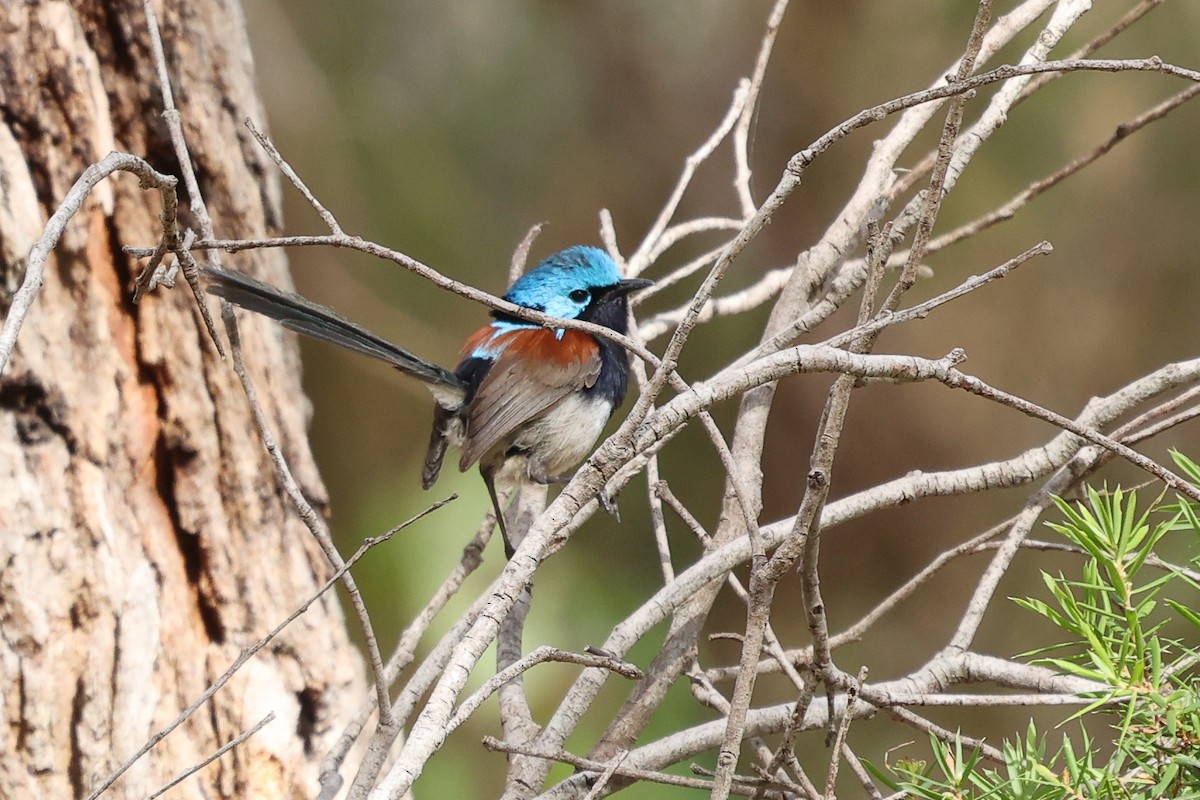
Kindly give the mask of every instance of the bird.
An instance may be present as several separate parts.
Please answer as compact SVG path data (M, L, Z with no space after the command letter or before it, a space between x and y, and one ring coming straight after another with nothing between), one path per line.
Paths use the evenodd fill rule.
M468 337L453 371L432 363L346 319L333 310L234 270L201 264L206 291L243 308L275 320L290 330L378 359L425 383L435 398L433 422L422 473L422 488L429 489L437 481L448 446L460 447L459 470L464 472L477 464L492 503L509 559L516 551L507 531L497 489L526 481L542 484L563 483L590 453L615 409L623 402L629 383L629 363L624 349L614 341L575 329L544 327L502 311L492 310L491 320ZM624 335L627 331L629 294L654 284L648 279L622 277L615 261L602 249L578 244L552 254L511 284L502 299L557 318L590 322Z

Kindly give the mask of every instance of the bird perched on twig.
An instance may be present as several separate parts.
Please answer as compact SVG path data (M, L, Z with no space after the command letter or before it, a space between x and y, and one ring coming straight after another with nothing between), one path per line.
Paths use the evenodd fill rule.
M577 330L547 328L495 310L492 321L468 337L454 372L433 364L341 317L336 312L237 272L201 265L208 291L244 308L279 321L289 329L379 359L424 382L435 396L434 422L421 479L426 490L437 480L448 444L461 446L460 472L478 463L505 540L506 553L511 556L514 549L506 531L496 485L528 480L541 484L562 482L591 451L614 409L623 401L628 385L628 358L618 343ZM504 300L557 317L591 322L624 334L627 329L627 295L653 283L643 279L622 279L615 263L604 251L593 247L575 246L551 255L508 287Z

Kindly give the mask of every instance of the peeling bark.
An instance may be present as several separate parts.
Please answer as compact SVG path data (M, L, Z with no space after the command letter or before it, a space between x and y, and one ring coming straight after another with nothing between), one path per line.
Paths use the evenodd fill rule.
M101 184L64 233L0 386L0 797L81 797L194 700L238 655L315 591L331 570L277 486L232 369L206 340L187 288L156 292L134 307L127 287L141 266L123 254L122 246L154 244L159 232L157 193L142 191L131 176L119 175ZM0 315L6 312L30 248L59 201L84 168L114 149L141 155L160 171L180 174L165 128L141 2L79 0L0 5ZM261 732L174 790L172 797L315 797L317 764L340 722L363 695L362 663L349 641L337 599L327 594L210 701L119 780L111 796L145 796L274 710L277 718ZM240 9L234 1L199 0L158 9L176 99L209 211L221 235L250 238L279 232L279 182L241 122L247 116L263 121ZM300 484L316 503L326 496L305 442L309 407L301 392L296 348L277 328L247 319L242 332L261 397ZM261 251L236 257L235 266L287 285L286 262L281 253Z

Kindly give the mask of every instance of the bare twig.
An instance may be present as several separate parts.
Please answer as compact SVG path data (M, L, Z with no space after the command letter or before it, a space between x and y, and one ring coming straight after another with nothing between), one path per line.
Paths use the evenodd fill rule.
M881 306L884 311L891 312L897 308L903 295L915 282L917 268L925 256L927 246L947 188L947 180L955 144L962 122L965 105L969 95L963 92L952 99L943 127L928 189L924 194L924 207L919 217L914 241L899 278L891 293ZM974 71L975 62L982 47L984 34L991 19L991 0L979 0L975 20L952 84L962 82Z
M609 771L612 766L612 760L606 763L579 757L562 750L550 751L532 747L514 746L491 737L485 736L481 742L487 749L499 752L514 753L540 759L567 764L579 770L602 774ZM647 781L660 784L707 791L712 789L712 782L627 766L626 762L620 764L611 770L612 774L620 777L638 781ZM746 796L752 796L754 792L753 786L735 786L733 793ZM753 785L761 784L759 780L752 780Z
M631 300L631 304L636 308L657 294L689 277L710 264L720 255L721 249L717 248L708 251L682 265L663 277L656 279L654 285L636 294ZM654 320L642 320L638 322L643 328ZM665 325L662 329L665 333Z
M788 5L788 0L777 0L769 16L749 85L748 95L734 130L735 186L743 219L749 219L757 209L753 199L751 183L752 172L749 162L751 142L751 131L758 108L758 100L778 32Z
M814 693L814 685L809 680L804 685L793 707L793 712L789 717L787 724L783 732L781 744L772 758L764 768L764 773L773 774L785 763L795 759L794 752L795 739L801 729L801 725ZM809 796L819 797L817 790L813 786ZM802 772L798 774L804 777L807 784L807 776ZM783 662L777 662L781 667Z
M869 796L874 800L882 800L882 796L870 775L860 760L848 744L843 742L842 749L842 755Z
M619 750L610 760L610 764L600 776L584 798L584 800L597 800L601 797L605 787L624 761L628 754L627 750Z
M343 230L332 213L316 198L305 183L286 160L282 156L268 136L258 130L251 118L246 117L244 123L263 149L284 175L314 209L334 235L344 235Z
M158 790L148 796L147 800L154 800L164 794L169 790L234 748L241 744L275 719L275 712L270 712L256 724L225 744L204 760L184 771Z
M663 506L663 498L655 488L661 484L658 459L656 455L651 455L647 463L646 470L648 486L648 497L650 513L650 519L659 561L659 565L664 584L670 583L675 577Z
M847 693L847 711L842 716L839 722L833 744L833 750L827 774L824 800L834 800L837 777L845 743L846 735L853 717L853 707L859 691L866 678L868 670L865 666L859 669L856 679L855 684L850 687Z
M856 719L870 718L881 708L923 731L953 735L906 709L897 707L895 703L929 700L932 705L941 696L949 696L946 690L954 684L987 681L1024 691L1025 700L1032 702L1033 696L1049 697L1048 705L1075 705L1065 697L1073 694L1077 700L1094 700L1094 693L1107 688L1101 683L1060 675L1045 667L1018 663L973 653L939 655L917 670L903 677L862 687L859 701L850 707L844 692L834 696L834 719L847 713ZM675 732L632 750L630 754L631 763L657 769L681 762L719 746L726 727L725 720L715 720ZM831 724L826 704L819 699L812 699L801 709L790 703L749 710L745 731L750 735L782 732L790 726L803 731L825 729ZM1004 694L980 695L988 701L1004 704ZM854 675L839 676L847 688L855 684ZM965 700L974 695L960 695Z
M608 670L631 680L640 680L645 676L636 666L611 657L589 654L579 654L544 645L540 647L498 672L462 702L447 724L447 734L458 727L489 697L504 684L538 664L549 662L567 663Z
M1072 59L1085 58L1110 42L1131 25L1151 10L1161 4L1163 0L1143 0L1108 29L1102 32L1067 57ZM935 151L919 163L897 181L896 190L897 194L903 194L929 170L936 155ZM1061 77L1061 73L1047 73L1035 77L1023 86L1011 105L1015 107L1050 82ZM1081 6L1076 6L1072 13L1077 15Z
M510 284L516 281L525 272L529 253L534 242L547 222L542 221L533 225L514 251L511 261L508 277Z
M955 731L951 731L904 708L895 707L888 710L891 716L899 721L925 733L933 735L942 742L949 744L959 743L968 748L978 748L982 756L997 764L1005 764L1003 753L997 748L982 740L967 736Z
M967 391L1051 424L1111 451L1161 480L1174 490L1200 501L1200 491L1172 471L1094 429L1079 424L1055 412L996 388L955 368L966 356L957 348L938 361L907 356L864 355L819 346L797 345L738 369L731 368L706 381L692 385L691 393L677 397L655 411L651 419L637 428L636 449L640 451L651 446L653 442L708 407L789 374L815 372L830 372L905 383L934 380L948 387ZM1173 373L1185 372L1190 375L1200 362L1181 362L1164 368Z
M212 238L214 230L212 221L198 183L182 127L180 114L176 107L162 38L152 0L144 0L143 7L154 59L160 91L163 101L163 115L188 195L189 208L200 227L203 237ZM198 273L193 264L184 258L182 262L185 277L195 298L208 335L223 358L224 353L210 312L203 300L203 292L200 286ZM140 276L135 289L135 301L141 297L142 284ZM151 266L141 274L148 279L153 271ZM210 251L208 257L210 261L217 262L216 254ZM175 239L170 244L178 244Z
M648 255L647 262L653 264L672 246L687 237L698 233L722 231L738 231L742 226L743 220L739 219L719 217L705 217L690 220L673 225L665 230L658 238L657 242Z
M628 259L628 276L640 275L651 262L650 252L659 247L659 243L699 165L706 161L733 128L747 102L750 90L749 81L742 81L735 91L733 99L725 116L707 140L686 159L676 186L638 248Z
M859 337L876 335L887 327L925 318L935 309L995 281L1006 277L1014 270L1036 256L1050 254L1054 247L1044 240L1002 264L982 274L971 276L954 288L935 297L909 308L886 314L881 314L827 340L823 344L838 347L844 347ZM819 305L787 327L775 334L735 361L734 366L747 363L778 350L828 317L835 309L833 303L826 306Z
M547 327L582 331L597 337L613 341L641 359L653 365L658 365L661 360L644 347L608 327L577 319L566 319L552 316L528 307L515 304L459 281L447 277L430 267L400 252L357 236L330 234L324 235L289 236L249 240L203 239L193 244L193 249L223 250L233 253L266 248L299 247L328 247L349 249L389 261L405 268L441 288L497 311ZM154 251L152 247L125 247L125 252L137 257L150 257Z
M1087 70L1110 72L1131 70L1142 71L1158 71L1195 82L1200 80L1200 72L1166 64L1156 58L1127 60L1071 59L1016 65L1006 65L964 80L914 93L864 110L832 129L803 150L794 155L789 162L789 174L798 178L812 161L850 133L900 111L939 101L953 96L965 94L988 84L1031 75L1053 74ZM698 312L702 322L722 314L739 313L759 305L779 291L794 274L794 270L788 269L770 273L764 281L727 298L713 299ZM664 333L668 325L678 325L689 313L687 308L661 314L648 321L645 326L645 338L653 339ZM799 182L785 177L776 191L787 197ZM936 239L929 249L942 249L950 242ZM1009 210L1001 209L997 221L1009 214ZM772 214L782 199L769 210Z
M397 738L422 699L444 673L456 649L461 646L475 624L487 610L493 594L501 588L501 581L496 581L460 616L432 649L429 654L399 691L393 707L393 722L389 725L377 725L348 792L347 798L365 798L372 790ZM322 777L323 789L321 800L334 797L340 785L340 777L326 772Z
M944 86L939 86L894 99L860 112L834 128L792 157L789 163L789 172L798 176L819 156L851 132L901 110L963 94L989 84L1032 75L1085 71L1114 72L1137 71L1155 72L1194 82L1200 81L1200 72L1168 63L1157 57L1140 59L1068 59L1016 65L1005 65Z
M1110 136L1087 153L1074 159L1057 170L1031 184L992 211L953 230L934 238L928 245L928 252L937 252L979 233L997 224L1011 219L1034 199L1096 162L1133 134L1150 124L1164 118L1171 112L1200 94L1200 84L1193 84L1130 120L1117 125ZM907 258L907 254L902 253L897 256Z

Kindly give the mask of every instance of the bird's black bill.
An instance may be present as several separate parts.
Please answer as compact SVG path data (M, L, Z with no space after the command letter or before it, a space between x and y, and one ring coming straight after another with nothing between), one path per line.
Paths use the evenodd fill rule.
M652 280L640 278L623 279L605 290L604 295L606 299L616 297L623 296L654 285Z

